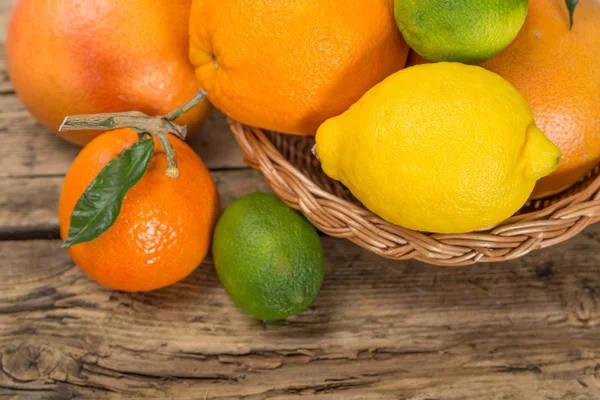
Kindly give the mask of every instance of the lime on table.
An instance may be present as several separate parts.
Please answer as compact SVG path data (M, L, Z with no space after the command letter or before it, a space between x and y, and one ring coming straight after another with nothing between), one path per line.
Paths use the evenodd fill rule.
M453 61L472 64L482 62L498 54L514 40L524 23L528 9L528 0L463 0L459 1L441 0L394 0L394 7L396 22L406 41L410 47L423 57L431 61Z
M324 260L322 247L316 229L302 216L287 206L273 194L253 193L234 201L223 214L216 225L213 241L213 257L216 271L224 288L237 305L252 316L264 320L277 320L286 318L303 310L313 301L320 289L324 276Z

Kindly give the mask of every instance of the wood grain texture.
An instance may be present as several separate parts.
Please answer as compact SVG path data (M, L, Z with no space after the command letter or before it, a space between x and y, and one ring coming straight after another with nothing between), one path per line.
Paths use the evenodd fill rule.
M8 93L12 92L12 86L10 83L7 68L6 53L5 49L6 39L6 28L8 23L9 13L15 0L0 0L0 94Z
M3 264L0 274L0 397L18 395L21 399L116 398L202 398L209 391L209 398L283 399L301 397L332 399L539 399L588 400L600 398L600 340L598 336L600 279L598 272L600 228L595 227L571 242L512 262L456 269L382 260L342 241L323 237L326 259L326 281L316 301L308 310L285 322L263 323L247 316L236 308L221 287L209 259L188 278L172 287L150 293L128 294L106 290L87 278L70 260L57 241L0 242Z
M58 202L64 176L30 176L28 177L0 177L0 240L58 238ZM257 191L270 191L267 184L261 177L259 173L249 169L242 169L238 170L213 171L212 176L219 190L222 206L226 207L231 201L246 194Z
M28 112L16 95L9 93L0 96L0 144L0 177L56 176L65 175L78 152L79 148L61 139L38 124ZM238 146L233 136L229 131L226 124L226 117L221 113L215 110L209 117L201 129L189 138L188 142L200 156L209 169L248 168L241 158Z

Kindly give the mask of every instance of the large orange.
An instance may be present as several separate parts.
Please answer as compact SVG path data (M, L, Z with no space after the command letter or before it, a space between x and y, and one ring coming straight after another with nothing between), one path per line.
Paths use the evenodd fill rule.
M114 289L133 292L157 289L171 284L186 277L202 262L208 252L213 228L220 209L218 193L210 174L200 159L187 144L171 136L170 140L176 152L180 174L178 178L172 179L165 175L164 169L167 164L165 153L155 139L155 152L145 176L127 194L123 202L120 214L112 227L93 241L72 246L69 251L75 262L90 276L101 284ZM137 134L127 128L104 133L93 140L80 152L66 176L59 203L59 218L61 238L67 237L72 212L78 199L105 164L137 141Z
M284 1L264 0L245 1L241 0L193 0L190 27L191 41L190 56L200 83L205 88L212 103L230 116L246 124L287 133L314 135L319 125L327 119L343 112L369 89L389 75L405 66L408 49L395 25L392 0L288 0Z
M529 12L524 26L514 42L502 53L480 65L499 74L515 85L524 95L536 117L536 123L549 139L559 146L562 154L561 165L557 171L539 181L531 197L538 198L558 193L575 183L600 162L600 0L580 0L575 12L573 29L569 31L569 14L564 0L529 0ZM411 54L410 64L424 62L417 56Z
M152 0L16 0L10 16L7 40L7 49L9 73L15 90L34 117L55 133L66 115L137 110L154 115L167 113L192 97L199 87L188 54L188 25L191 0L156 1ZM210 108L206 102L181 118L176 122L190 125L190 132L197 127ZM98 131L60 133L66 139L82 145L98 134Z

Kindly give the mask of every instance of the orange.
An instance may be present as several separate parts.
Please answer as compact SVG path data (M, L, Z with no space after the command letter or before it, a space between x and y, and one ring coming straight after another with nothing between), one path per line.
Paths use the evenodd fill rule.
M501 75L516 86L523 93L533 112L538 126L550 140L560 147L562 155L560 167L557 171L539 181L533 193L532 198L545 197L565 190L583 177L600 162L600 0L580 0L575 12L573 29L569 31L569 14L564 0L530 0L528 15L524 26L514 42L502 53L480 65ZM418 56L411 54L410 65L422 62Z
M186 277L203 261L209 249L213 227L220 210L219 197L214 183L206 167L189 146L171 135L170 140L176 152L180 174L178 178L172 179L166 176L164 170L167 164L165 153L156 139L155 151L146 174L127 194L123 202L120 214L113 226L93 241L72 246L69 251L73 259L89 276L109 288L132 292L152 290L167 286ZM79 198L104 165L137 140L137 133L127 129L119 129L102 134L89 143L78 155L66 176L59 201L59 218L61 237L66 240L72 212Z
M9 74L16 92L33 116L50 130L56 132L66 115L137 110L153 115L164 114L186 102L199 88L188 54L188 25L191 0L154 1L150 0L17 0L11 12L8 29L7 50ZM176 121L181 124L188 124L190 132L197 128L211 107L205 102ZM59 133L69 141L83 145L99 133L92 131Z
M319 125L327 119L340 114L356 101L369 89L389 75L405 66L408 49L395 24L392 0L357 0L350 2L343 0L289 0L283 1L255 0L250 3L242 0L193 0L190 24L191 47L190 56L201 86L207 90L209 99L213 104L231 117L245 124L286 133L314 135Z

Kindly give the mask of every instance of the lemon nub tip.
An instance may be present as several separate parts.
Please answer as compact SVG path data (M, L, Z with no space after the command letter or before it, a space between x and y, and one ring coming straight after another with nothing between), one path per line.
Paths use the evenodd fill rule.
M530 125L527 129L526 137L522 153L521 152L522 161L525 165L524 172L525 177L536 181L554 172L559 167L561 159L560 149L547 138L541 130L534 125Z

